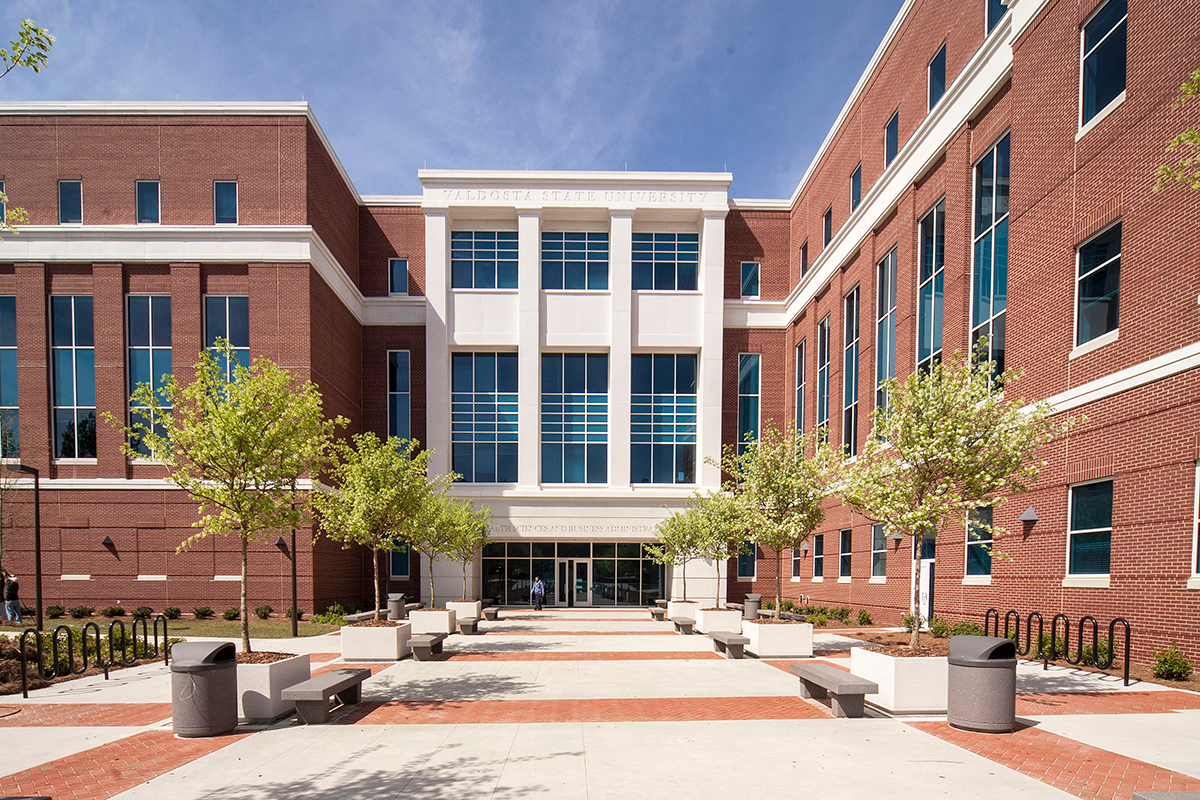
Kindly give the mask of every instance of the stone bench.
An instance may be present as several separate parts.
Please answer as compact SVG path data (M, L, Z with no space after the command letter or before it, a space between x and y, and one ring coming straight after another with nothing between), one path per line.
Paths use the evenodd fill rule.
M370 669L356 669L344 668L330 671L293 685L282 690L281 699L294 702L298 719L305 724L322 724L327 722L329 717L329 700L332 695L343 706L355 705L361 701L361 683L372 675Z
M672 621L675 627L676 632L685 635L692 635L695 624L695 620L688 617L673 617Z
M709 634L714 646L714 652L718 652L728 658L739 659L744 658L744 646L750 643L749 638L731 632L721 631L715 631Z
M411 636L409 642L414 658L419 661L431 661L434 656L443 652L443 640L448 636L442 632L437 634L420 634Z
M668 607L668 601L665 599L657 599L654 601L656 606L665 609Z
M499 607L487 607L483 609L484 618L488 621L498 621Z
M479 618L475 617L465 617L456 621L461 633L465 635L477 635Z
M831 707L835 717L862 717L864 713L864 696L869 693L873 694L878 693L879 688L877 684L826 664L815 663L811 664L792 664L789 670L801 680L800 698L824 699L828 697L831 701Z
M654 621L665 621L666 608L657 607L650 608L649 610Z

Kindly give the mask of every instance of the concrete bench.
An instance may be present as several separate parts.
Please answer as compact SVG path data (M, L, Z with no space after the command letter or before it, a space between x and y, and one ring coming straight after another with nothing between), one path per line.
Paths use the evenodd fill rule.
M439 633L437 634L422 634L411 636L409 642L414 658L419 661L431 661L434 656L443 652L443 641L448 634Z
M744 646L750 643L749 638L731 632L721 631L713 631L710 635L714 645L714 652L718 652L728 658L739 659L744 658Z
M864 696L869 693L873 694L878 693L879 688L877 684L826 664L815 663L811 664L792 664L789 670L801 680L800 698L824 699L828 697L831 701L831 707L835 717L862 717L864 713Z
M461 633L465 635L477 635L479 618L475 617L465 617L456 621Z
M676 632L685 635L692 635L695 624L695 620L687 617L675 617L671 619L674 624Z
M484 618L488 621L498 621L499 607L488 607L483 609Z
M665 609L668 607L668 601L665 599L657 599L654 601L656 606Z
M306 724L322 724L327 722L329 717L329 700L332 695L343 706L355 705L361 701L361 683L371 675L370 669L337 669L319 675L284 689L281 694L281 698L286 701L294 701L298 719Z
M666 609L656 606L649 609L650 612L654 621L664 621L665 619Z

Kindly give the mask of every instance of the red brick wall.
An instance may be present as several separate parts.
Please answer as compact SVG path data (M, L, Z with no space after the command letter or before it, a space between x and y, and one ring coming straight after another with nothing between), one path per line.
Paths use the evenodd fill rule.
M350 277L357 284L361 283L359 272L359 207L355 196L347 185L313 127L309 124L306 128L307 162L307 200L306 219Z
M781 300L786 298L790 290L788 280L789 240L788 213L782 212L740 211L733 208L726 217L725 274L725 298L741 298L741 262L756 261L760 263L760 298L767 300Z
M408 295L423 296L425 285L425 223L423 211L419 206L360 207L360 250L363 267L360 287L366 296L383 296L388 294L388 258L408 258L409 280Z

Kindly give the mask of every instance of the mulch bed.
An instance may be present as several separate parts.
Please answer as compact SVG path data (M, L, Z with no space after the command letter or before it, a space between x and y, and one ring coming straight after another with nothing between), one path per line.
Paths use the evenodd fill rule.
M387 620L375 620L371 619L353 623L346 627L396 627L401 624L404 624L402 622Z
M239 652L236 656L236 662L240 664L261 664L272 663L296 656L292 653L268 651L259 651L257 652Z

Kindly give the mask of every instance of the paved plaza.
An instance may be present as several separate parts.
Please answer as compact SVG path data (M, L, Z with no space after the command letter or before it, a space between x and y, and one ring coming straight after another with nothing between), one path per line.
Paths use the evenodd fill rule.
M437 661L372 664L361 704L337 715L330 725L303 726L291 719L208 739L178 739L171 734L169 670L161 664L118 671L109 680L84 678L0 701L0 796L46 796L61 800L92 798L221 798L225 800L428 797L449 798L699 798L735 796L849 798L1129 798L1134 791L1200 791L1200 694L1056 668L1019 665L1018 732L1002 735L973 734L950 728L943 717L835 719L824 704L798 698L798 682L787 670L790 661L720 658L706 636L677 636L669 623L652 622L645 611L571 611L502 611L498 622L481 623L481 637L451 636ZM255 640L256 649L310 652L314 673L342 666L338 634L294 640ZM846 668L855 639L821 630L816 637L819 658Z

